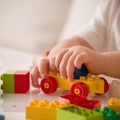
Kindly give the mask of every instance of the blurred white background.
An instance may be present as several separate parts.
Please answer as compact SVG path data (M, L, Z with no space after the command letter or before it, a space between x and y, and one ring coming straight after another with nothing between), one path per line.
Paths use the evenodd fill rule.
M0 47L5 47L23 51L36 54L42 54L47 50L51 49L56 43L59 40L66 38L72 34L84 24L89 21L89 20L95 12L96 8L96 6L103 0L0 0Z

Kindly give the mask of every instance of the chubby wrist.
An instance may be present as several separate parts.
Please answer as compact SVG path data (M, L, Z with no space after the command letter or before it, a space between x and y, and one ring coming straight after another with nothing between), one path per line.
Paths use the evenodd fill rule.
M101 74L105 74L106 72L105 73L106 63L107 60L106 59L106 54L104 53L100 53L100 60L101 58L100 62L101 60L100 66L101 64Z

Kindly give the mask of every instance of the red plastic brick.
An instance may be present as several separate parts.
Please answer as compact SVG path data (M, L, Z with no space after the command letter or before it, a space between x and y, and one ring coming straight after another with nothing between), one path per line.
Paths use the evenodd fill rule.
M29 75L29 71L16 71L15 75L14 75L15 89L15 93L26 93L29 89L30 85L30 81L29 78L30 80Z
M65 96L61 96L60 95L59 100L61 103L67 101L68 101L72 104L83 107L91 109L96 108L100 108L101 106L101 102L98 100L89 100L85 97L78 95L63 95Z

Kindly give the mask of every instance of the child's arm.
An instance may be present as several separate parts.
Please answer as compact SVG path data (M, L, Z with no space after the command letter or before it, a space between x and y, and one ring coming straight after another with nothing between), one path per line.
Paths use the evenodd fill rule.
M103 57L103 65L102 74L103 74L113 77L120 78L120 52L105 52L107 53L102 53Z

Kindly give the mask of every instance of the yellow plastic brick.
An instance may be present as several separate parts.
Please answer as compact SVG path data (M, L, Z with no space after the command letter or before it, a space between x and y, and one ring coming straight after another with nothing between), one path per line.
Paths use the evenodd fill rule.
M57 100L51 102L48 100L39 101L38 99L32 99L34 100L30 101L26 107L26 119L32 119L43 120L47 120L51 119L52 120L56 120L56 109L59 108L64 107L70 105L70 103L68 102L61 103Z

